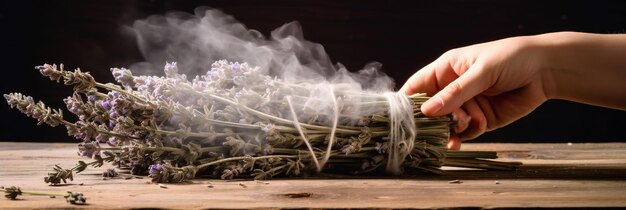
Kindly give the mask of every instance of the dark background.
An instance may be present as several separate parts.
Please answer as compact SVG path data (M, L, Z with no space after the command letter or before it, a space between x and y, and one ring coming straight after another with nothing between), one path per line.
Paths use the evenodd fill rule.
M72 93L70 89L42 77L33 67L45 63L64 63L68 69L78 67L91 72L98 81L112 81L109 67L124 67L143 60L133 37L123 32L122 27L151 14L161 14L171 10L193 11L195 7L203 5L220 9L233 16L249 28L256 29L267 35L273 29L293 20L300 21L306 39L323 44L333 62L341 62L351 70L359 69L369 61L383 62L383 70L395 79L398 87L415 71L451 48L513 36L528 35L559 31L574 31L600 33L626 33L626 1L435 1L295 1L291 0L253 1L222 0L218 1L85 1L78 1L1 1L0 6L1 74L0 93L21 92L44 101L53 107L64 107L61 99ZM477 141L486 142L577 142L622 141L626 138L626 112L561 101L549 101L527 116L509 126L484 135ZM64 127L37 126L35 121L10 108L3 101L0 105L0 141L74 141L73 137L66 137Z

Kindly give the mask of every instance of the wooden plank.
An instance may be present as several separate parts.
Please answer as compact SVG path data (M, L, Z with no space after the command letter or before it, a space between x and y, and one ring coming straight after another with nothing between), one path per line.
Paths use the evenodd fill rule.
M23 190L46 191L81 191L89 198L87 208L162 208L185 209L210 208L442 208L471 207L492 208L509 207L626 207L626 144L621 143L599 144L482 144L464 144L464 150L496 150L508 160L522 161L526 164L518 171L492 171L448 169L446 175L436 176L375 177L284 179L277 179L264 182L239 180L217 180L197 179L191 184L166 184L166 188L150 183L148 178L138 179L121 179L102 180L100 173L111 165L96 169L90 169L77 175L71 184L51 187L45 184L42 179L53 164L59 164L66 167L72 167L77 160L75 144L17 143L0 143L0 186L19 185ZM0 198L0 209L11 208L73 208L61 198L22 196L18 202ZM448 181L456 179L462 180L458 185Z

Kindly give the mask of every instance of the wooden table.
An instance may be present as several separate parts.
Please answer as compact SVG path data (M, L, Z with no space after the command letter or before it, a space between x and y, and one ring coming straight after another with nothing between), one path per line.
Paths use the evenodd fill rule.
M84 193L88 198L88 206L69 205L62 197L52 198L41 196L22 196L16 201L0 198L0 209L11 208L98 208L102 209L121 208L169 208L173 209L222 208L452 208L461 207L502 208L509 207L588 208L626 207L626 143L578 144L464 144L464 150L497 150L502 160L522 161L525 165L517 171L490 171L449 169L446 175L430 176L359 178L314 178L294 180L271 180L266 182L237 180L194 180L192 184L167 184L163 186L150 183L148 178L117 179L103 180L101 176L102 171L110 166L106 165L101 168L88 170L75 176L74 181L67 185L49 186L43 182L43 178L54 163L70 168L77 162L76 144L48 143L22 143L0 142L0 186L20 186L23 190L44 191L76 191ZM457 178L462 183L449 183Z

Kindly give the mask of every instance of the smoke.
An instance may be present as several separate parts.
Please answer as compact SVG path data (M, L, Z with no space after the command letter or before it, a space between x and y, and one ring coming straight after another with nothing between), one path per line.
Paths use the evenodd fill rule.
M340 64L334 65L325 51L322 45L304 39L301 26L296 22L287 23L271 32L267 38L257 31L248 29L231 16L210 8L197 8L194 15L181 12L170 12L163 16L157 15L135 22L132 29L137 35L140 50L147 61L130 67L139 74L155 74L150 69L158 69L168 61L177 61L179 72L189 75L203 75L210 67L213 62L224 59L233 62L247 63L251 66L258 66L263 74L271 75L289 83L298 83L309 93L305 96L294 96L292 101L291 95L284 96L291 112L278 113L279 116L290 116L304 141L313 155L313 151L300 127L300 121L305 122L312 121L332 127L328 149L332 147L338 125L347 126L366 125L362 117L377 113L381 113L381 109L389 109L390 121L390 138L389 143L394 155L390 161L389 170L396 173L400 172L400 164L411 150L413 140L415 127L411 103L405 96L390 92L394 86L392 79L380 71L381 63L370 63L357 72L350 72ZM389 105L370 102L380 102L380 98L400 98L404 100L388 100ZM330 154L329 149L321 163L315 162L319 171ZM343 96L336 97L335 91L343 92ZM239 103L249 103L246 98L241 98ZM374 92L361 97L362 91ZM405 148L409 146L408 152L394 148ZM296 109L292 104L299 104ZM250 138L256 136L250 133ZM358 95L351 98L351 94ZM405 130L411 131L406 134Z
M252 66L258 66L266 73L290 82L306 82L315 84L324 83L339 84L352 90L382 92L391 91L394 86L393 80L380 70L381 63L372 63L365 66L362 70L355 72L349 72L342 64L333 65L322 45L304 39L302 29L298 22L290 22L272 31L269 37L264 37L260 32L247 28L233 17L218 10L205 7L195 9L195 15L183 12L170 12L165 15L155 15L143 20L136 21L131 28L137 37L139 48L146 61L130 66L133 71L142 74L155 74L157 69L161 69L167 61L178 61L179 71L188 75L200 75L205 73L213 62L224 59L235 62L246 62Z

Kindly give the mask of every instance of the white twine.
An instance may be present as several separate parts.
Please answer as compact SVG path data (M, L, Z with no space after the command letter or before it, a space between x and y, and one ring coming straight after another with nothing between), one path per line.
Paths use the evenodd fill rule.
M389 106L388 117L389 115L388 157L386 169L389 173L397 175L403 173L401 165L414 148L414 143L416 135L416 128L415 121L413 117L413 107L411 101L404 94L393 92L388 92L384 94L386 98ZM307 147L318 172L320 172L330 157L331 150L335 140L335 136L338 124L339 112L339 108L333 87L329 85L330 93L334 107L333 111L334 113L331 132L325 155L320 162L317 158L312 146L308 140L299 121L290 96L285 97L289 106L293 120L294 127L296 128Z
M315 164L318 173L319 172L320 172L322 168L320 165L319 161L318 161L314 151L303 130L299 122L294 108L291 101L291 97L289 96L284 97L286 98L288 105L290 109L293 120L293 123L295 127L298 131L302 139L306 145L311 155L311 157Z
M335 134L337 129L339 117L339 108L338 103L336 97L334 93L334 89L332 85L328 85L330 93L331 100L333 103L333 111L334 119L333 117L332 127L330 135L329 141L326 152L321 162L321 167L323 167L326 163L329 160L331 151L335 140Z
M333 103L333 108L334 116L331 129L329 141L324 156L321 161L318 161L316 155L301 126L298 120L295 110L291 101L291 97L286 95L286 99L290 109L292 116L294 125L298 131L302 139L306 145L309 151L313 161L316 167L317 172L320 172L329 159L331 154L332 149L336 137L335 136L338 124L339 116L339 108L337 100L332 85L328 85L330 93L331 100Z
M405 158L410 154L414 147L414 143L416 135L416 128L415 121L413 117L413 109L412 104L408 97L401 93L392 92L388 92L384 94L387 99L389 106L389 124L388 159L386 168L387 172L397 175L402 173L402 164Z

